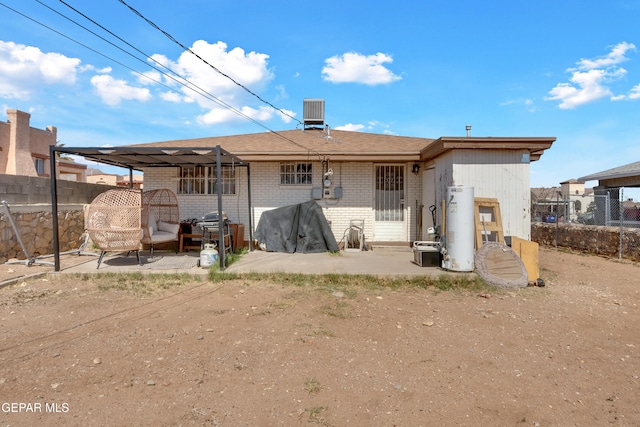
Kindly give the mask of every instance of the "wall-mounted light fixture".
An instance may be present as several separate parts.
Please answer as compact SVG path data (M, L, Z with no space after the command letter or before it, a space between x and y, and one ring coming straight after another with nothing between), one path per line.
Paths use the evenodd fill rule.
M418 163L414 163L412 167L412 173L417 175L419 173L420 169L420 165Z

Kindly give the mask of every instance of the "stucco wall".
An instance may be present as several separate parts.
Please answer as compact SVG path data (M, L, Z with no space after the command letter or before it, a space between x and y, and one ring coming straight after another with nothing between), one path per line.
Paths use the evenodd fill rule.
M39 176L36 171L34 158L44 159L44 175L50 175L49 152L49 146L57 144L57 129L50 125L44 130L30 127L30 114L19 110L9 109L7 111L8 123L1 123L0 142L3 148L1 153L2 159L0 173L30 176Z
M0 122L0 173L4 173L6 171L9 152L9 144L10 128L10 124L5 122Z

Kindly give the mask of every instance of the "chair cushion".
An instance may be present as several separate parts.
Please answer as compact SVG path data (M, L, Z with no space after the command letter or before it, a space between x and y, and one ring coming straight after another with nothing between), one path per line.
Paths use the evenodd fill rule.
M152 235L154 231L155 232L158 231L158 227L155 216L154 211L150 209L149 212L148 225L150 229L150 233L148 234Z
M180 227L180 225L176 223L176 224L164 222L162 221L158 221L157 224L157 230L166 232L171 233L175 235L177 235Z
M172 233L164 231L156 231L151 237L151 243L156 243L174 241L177 239L177 235L174 233Z

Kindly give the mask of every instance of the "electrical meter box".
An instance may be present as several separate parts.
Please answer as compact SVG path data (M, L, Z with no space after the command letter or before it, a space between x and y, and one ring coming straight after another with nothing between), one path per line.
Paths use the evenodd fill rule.
M323 198L334 199L338 199L343 197L343 191L342 187L328 187L330 188L325 188L321 191L323 191Z

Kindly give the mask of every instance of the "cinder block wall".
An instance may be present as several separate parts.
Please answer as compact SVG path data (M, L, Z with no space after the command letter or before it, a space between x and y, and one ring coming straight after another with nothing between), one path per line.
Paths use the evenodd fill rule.
M0 199L7 202L14 221L30 256L53 254L53 225L51 209L51 180L47 178L0 174ZM60 251L63 252L79 248L84 230L84 208L100 193L116 187L104 185L58 180L57 184ZM7 216L5 207L0 205L0 264L12 258L25 259L23 251Z
M0 196L1 200L5 200L10 204L22 205L45 204L51 204L51 181L49 178L0 174ZM109 189L117 187L104 185L62 180L58 179L57 184L58 204L89 204L99 194Z

